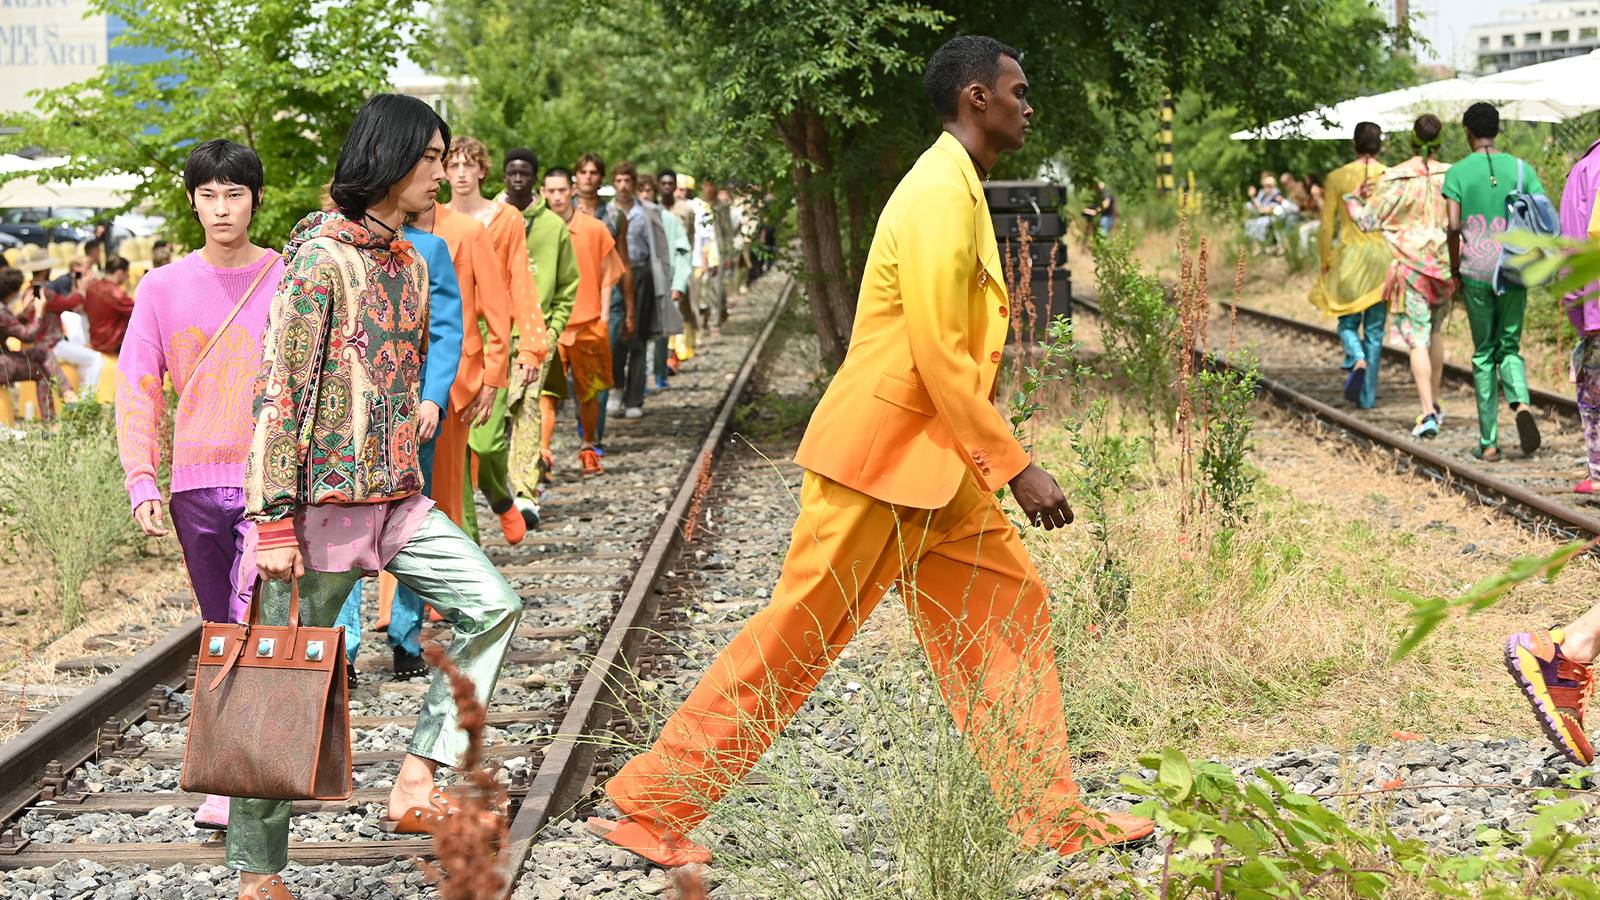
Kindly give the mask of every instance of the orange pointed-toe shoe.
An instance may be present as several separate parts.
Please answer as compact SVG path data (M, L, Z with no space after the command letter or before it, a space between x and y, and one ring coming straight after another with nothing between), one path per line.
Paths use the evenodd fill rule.
M661 867L672 868L693 864L705 864L710 862L711 854L709 850L686 837L670 832L659 834L643 825L628 818L616 821L591 816L586 823L586 828L592 833Z

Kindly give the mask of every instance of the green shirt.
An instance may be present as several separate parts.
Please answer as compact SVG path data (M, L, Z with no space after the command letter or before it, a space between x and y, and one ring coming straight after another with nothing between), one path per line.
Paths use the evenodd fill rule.
M578 283L578 267L569 231L561 218L549 211L542 199L523 212L527 227L527 243L530 266L536 282L547 329L553 338L563 331L573 310Z
M1460 273L1462 278L1485 284L1493 284L1501 258L1501 246L1496 239L1507 229L1506 198L1518 189L1518 166L1522 165L1522 189L1524 193L1545 194L1544 189L1533 167L1506 153L1475 152L1450 167L1445 176L1442 191L1444 197L1460 205Z

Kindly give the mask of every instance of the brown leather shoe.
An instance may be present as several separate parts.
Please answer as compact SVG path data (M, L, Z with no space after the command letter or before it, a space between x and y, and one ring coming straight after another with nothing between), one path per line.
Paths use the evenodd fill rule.
M255 890L247 893L242 891L238 894L239 900L296 900L280 876L275 875Z
M454 817L462 813L463 808L460 802L438 787L429 796L430 805L426 807L411 807L397 819L384 819L380 826L383 831L394 834L434 834L443 828ZM486 810L479 813L486 825L499 826L503 817Z

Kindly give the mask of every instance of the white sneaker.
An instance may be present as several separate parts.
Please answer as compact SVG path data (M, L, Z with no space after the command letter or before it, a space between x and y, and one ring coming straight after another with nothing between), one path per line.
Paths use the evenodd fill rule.
M607 407L607 413L611 415L619 414L623 412L623 404L621 398L615 394L608 400Z
M641 407L628 407L625 412L625 418L630 419L637 419L642 417L643 411Z

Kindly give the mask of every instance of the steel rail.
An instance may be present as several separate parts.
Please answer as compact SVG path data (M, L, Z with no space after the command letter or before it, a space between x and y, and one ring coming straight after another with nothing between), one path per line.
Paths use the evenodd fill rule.
M654 590L681 546L682 528L700 486L698 473L709 472L743 395L760 364L762 353L797 286L792 279L780 296L757 339L753 342L695 458L686 466L682 482L626 592L617 613L542 760L513 822L500 861L507 878L509 898L540 830L554 818L569 811L581 795L599 747L591 737L597 725L606 722L617 707L616 687L626 678L660 603Z
M1236 308L1242 316L1255 319L1273 327L1315 336L1335 342L1340 341L1336 330L1281 314L1240 305ZM1529 386L1530 401L1537 406L1548 408L1563 415L1575 419L1579 416L1577 405L1573 397ZM1446 363L1445 375L1455 380L1471 384L1473 376L1470 369L1453 363ZM1385 358L1404 365L1409 365L1408 352L1386 344L1381 348ZM1234 308L1229 305L1223 305L1224 310Z
M120 722L121 729L144 720L152 690L164 685L182 684L188 674L190 657L197 651L202 622L198 616L185 620L135 657L49 713L0 748L0 825L8 823L41 797L41 785L36 778L51 762L59 761L68 774L99 753L101 728L111 721Z
M1600 519L1543 497L1517 484L1490 475L1475 467L1469 466L1283 384L1263 374L1259 376L1259 388L1283 408L1309 415L1358 439L1412 459L1424 469L1436 472L1440 480L1480 502L1492 505L1487 498L1495 497L1532 513L1534 518L1555 524L1558 530L1566 534L1589 536L1600 535ZM1213 353L1196 350L1204 367L1222 370L1233 369L1231 365ZM1101 313L1096 301L1079 296L1074 298L1074 304L1097 316ZM1315 326L1307 326L1322 332L1328 331Z

